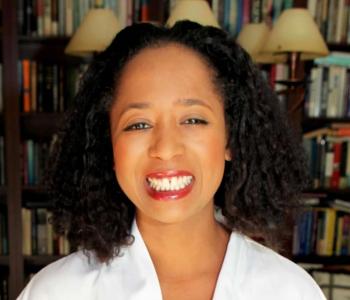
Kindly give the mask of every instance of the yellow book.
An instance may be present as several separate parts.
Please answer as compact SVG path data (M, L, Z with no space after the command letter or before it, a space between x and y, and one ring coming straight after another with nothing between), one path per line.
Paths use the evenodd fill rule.
M31 227L32 225L31 210L26 208L22 208L22 244L23 254L26 255L32 255L32 244Z
M341 255L341 250L343 235L342 236L343 224L343 217L339 217L337 221L337 231L336 248L335 255Z
M334 254L333 253L333 249L335 236L336 214L336 210L332 208L326 208L326 230L325 243L326 247L325 252L324 254L329 256Z

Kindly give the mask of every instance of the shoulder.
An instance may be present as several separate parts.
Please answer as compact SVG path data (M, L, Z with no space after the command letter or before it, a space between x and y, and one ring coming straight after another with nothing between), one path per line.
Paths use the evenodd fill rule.
M241 241L243 253L241 252L241 258L242 278L242 283L247 285L247 293L252 294L256 293L255 297L262 299L262 294L270 295L274 295L274 298L265 298L270 300L275 299L295 299L321 300L325 299L322 292L314 280L306 271L296 264L272 250L242 235L237 234L237 239ZM247 299L255 299L253 296Z
M90 252L86 254L81 251L79 251L58 260L45 267L32 278L20 295L16 300L23 300L70 299L74 299L73 295L74 295L82 288L89 290L90 282L99 273L104 264L99 263L95 256Z

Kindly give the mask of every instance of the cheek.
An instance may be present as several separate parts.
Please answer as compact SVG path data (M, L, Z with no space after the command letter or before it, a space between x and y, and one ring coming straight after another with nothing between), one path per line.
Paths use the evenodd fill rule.
M202 172L207 176L213 179L216 183L221 181L225 163L225 153L226 141L225 137L222 133L217 131L212 131L214 132L207 133L200 138L193 141L193 147L196 148L196 153L200 158L202 162Z
M143 142L135 139L120 138L113 143L113 152L115 173L118 181L121 187L122 187L129 182L131 177L130 176L134 171L139 160L140 150L143 148L139 145ZM127 177L129 180L126 180Z

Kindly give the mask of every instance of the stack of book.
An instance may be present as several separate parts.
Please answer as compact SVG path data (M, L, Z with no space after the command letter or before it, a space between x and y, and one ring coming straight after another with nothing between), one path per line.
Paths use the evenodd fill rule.
M308 132L303 135L303 144L308 158L310 174L312 178L313 184L312 188L341 189L350 188L350 124L340 124L331 124L328 128L323 128Z
M73 100L73 99L78 87L78 79L86 67L86 65L80 65L79 67L40 62L24 59L19 62L19 71L20 103L23 112L63 112Z
M27 140L23 142L22 150L23 148L22 163L23 185L31 186L38 185L42 182L42 180L45 170L50 148L50 143L46 142L36 142L32 140Z
M346 300L350 299L350 276L349 272L342 271L335 271L323 269L316 269L310 271L311 275L313 276L315 280L321 288L327 299L342 300Z
M22 241L23 247L23 255L64 255L69 254L70 250L69 242L68 242L66 237L54 234L52 226L50 222L51 214L46 208L22 208L22 233L23 237Z
M302 255L339 256L343 256L350 255L350 202L337 199L330 202L330 207L307 207L299 216L294 229L293 250L294 255Z
M306 100L306 115L309 117L350 117L350 54L343 52L331 52L329 56L322 58L315 59L315 66L311 71L311 82Z
M350 44L350 2L347 0L307 0L307 6L314 18L319 27L321 32L326 39L328 43L333 43Z

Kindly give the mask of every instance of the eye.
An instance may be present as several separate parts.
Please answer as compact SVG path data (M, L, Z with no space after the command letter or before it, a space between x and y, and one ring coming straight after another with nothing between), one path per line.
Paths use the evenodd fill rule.
M196 118L188 118L190 119L186 119L183 123L187 125L207 125L208 123L207 121L202 119Z
M148 124L144 122L137 122L139 123L135 123L128 126L123 130L125 131L142 130L148 129L152 127Z

